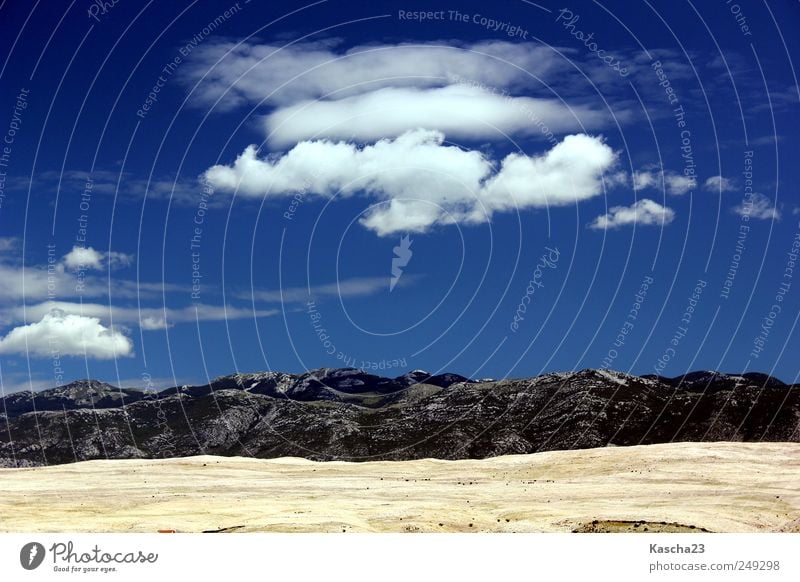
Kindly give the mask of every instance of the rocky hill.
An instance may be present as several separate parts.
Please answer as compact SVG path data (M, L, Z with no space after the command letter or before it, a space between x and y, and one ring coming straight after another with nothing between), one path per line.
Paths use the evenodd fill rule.
M0 466L10 467L64 463L90 459L179 457L203 454L267 457L293 456L319 460L399 460L431 457L444 459L475 458L540 451L690 441L800 441L800 385L789 385L763 374L730 375L717 372L696 372L676 378L649 376L638 377L602 369L543 375L535 378L477 382L455 374L432 375L418 370L396 378L385 378L354 369L322 368L298 375L276 372L233 375L219 378L204 386L182 386L154 392L117 388L108 384L88 380L37 393L19 392L0 399Z

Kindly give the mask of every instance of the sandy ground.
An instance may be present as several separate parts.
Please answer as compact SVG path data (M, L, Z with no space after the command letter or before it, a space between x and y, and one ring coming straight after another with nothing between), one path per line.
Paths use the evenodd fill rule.
M208 456L165 460L94 461L42 468L0 470L0 532L153 532L164 529L182 532L221 531L340 532L446 532L699 531L703 529L716 532L800 531L800 444L681 443L673 444L542 453L474 461L340 462L317 463L299 459L262 460Z

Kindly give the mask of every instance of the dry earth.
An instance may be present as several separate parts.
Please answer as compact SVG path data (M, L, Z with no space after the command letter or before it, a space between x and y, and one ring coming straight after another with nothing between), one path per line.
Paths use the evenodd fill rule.
M434 532L711 531L715 532L800 531L800 443L681 443L673 444L551 452L480 460L322 463L290 458L268 460L203 456L179 459L94 461L40 468L0 470L0 532L152 532L171 529L180 532L222 531L337 532Z

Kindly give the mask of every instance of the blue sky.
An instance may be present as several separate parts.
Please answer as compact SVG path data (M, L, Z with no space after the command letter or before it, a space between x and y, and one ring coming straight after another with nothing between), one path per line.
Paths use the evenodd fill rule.
M412 369L448 370L474 377L515 377L591 367L674 376L693 369L756 370L796 381L800 292L795 264L800 230L796 133L800 96L794 67L800 11L796 3L597 3L362 3L152 2L5 3L0 6L0 42L5 59L0 70L0 173L0 368L4 390L39 388L88 376L124 385L196 383L236 371L279 370L296 372L323 366L356 366L393 376Z

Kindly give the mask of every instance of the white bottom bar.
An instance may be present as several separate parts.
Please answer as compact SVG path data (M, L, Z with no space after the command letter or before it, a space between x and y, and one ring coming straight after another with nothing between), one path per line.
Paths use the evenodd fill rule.
M0 571L4 580L98 579L109 580L232 580L231 576L241 576L240 580L406 581L539 580L776 580L800 580L800 534L378 534L253 534L0 534ZM43 560L38 549L30 557L30 547L36 543L45 549ZM34 570L25 570L23 563L42 561ZM124 560L141 560L133 564Z

